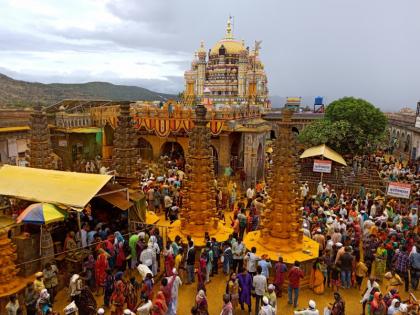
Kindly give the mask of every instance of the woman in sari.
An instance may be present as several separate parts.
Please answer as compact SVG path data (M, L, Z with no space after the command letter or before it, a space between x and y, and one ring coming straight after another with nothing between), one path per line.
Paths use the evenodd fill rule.
M172 274L172 269L173 269L175 265L174 256L171 244L168 242L166 246L166 248L163 253L164 257L165 275L167 277L171 276Z
M108 256L108 260L109 268L112 269L114 268L116 259L115 258L115 252L114 243L115 239L113 234L110 234L104 242L105 246L105 251L109 254Z
M126 286L126 290L127 308L131 310L132 312L136 312L136 308L138 300L137 298L138 294L138 284L133 276L127 283Z
M276 289L276 293L277 297L282 297L282 289L285 278L285 276L287 272L287 267L283 262L283 258L279 256L279 260L275 265L274 270L275 268L275 273L274 284Z
M375 276L378 280L382 281L384 275L386 270L387 250L384 248L382 242L377 249L375 255Z
M120 270L125 270L126 264L126 257L124 251L124 243L125 241L123 237L120 232L119 233L118 231L114 233L115 240L114 238L114 245L116 256L116 261L115 266Z
M232 273L228 282L226 290L230 297L230 300L234 311L239 305L239 281L238 281L236 273Z
M387 308L385 302L383 301L382 294L379 292L375 292L374 295L373 299L370 306L370 314L373 315L386 315L387 312Z
M313 266L311 273L310 284L310 286L314 292L314 293L319 294L323 294L325 289L324 284L324 276L320 268L320 263L319 259L317 259Z
M99 295L99 291L101 287L103 288L105 284L106 275L106 271L108 268L108 256L106 252L100 248L99 253L95 265L95 276L96 286L98 291L97 292Z
M196 298L197 315L208 315L208 305L206 296L204 290L200 290L197 295Z
M97 303L92 293L88 287L84 286L81 291L79 301L79 314L94 315L96 314L97 304Z
M111 297L111 315L123 315L124 310L125 296L124 297L125 286L123 281L120 276L116 276L120 273L117 273L115 277L116 283L115 281L114 291Z
M156 296L156 297L153 302L152 311L151 315L165 315L168 309L165 298L164 293L161 291L159 291Z

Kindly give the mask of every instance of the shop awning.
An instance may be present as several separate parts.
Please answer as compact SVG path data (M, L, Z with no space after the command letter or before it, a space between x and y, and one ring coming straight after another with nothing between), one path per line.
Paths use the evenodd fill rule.
M341 155L330 148L324 144L322 145L316 146L308 149L304 151L300 158L306 158L319 156L323 156L323 157L341 164L346 166L347 165L344 159Z
M102 199L106 201L116 207L124 211L130 208L133 204L128 200L127 199L127 191L128 189L118 184L109 184L109 183L103 187L96 196L97 197Z
M102 130L101 128L93 127L85 127L83 128L56 128L55 130L60 132L69 133L82 133L86 134L93 133L98 133L102 132Z
M118 208L125 211L126 210L130 208L133 204L129 201L126 198L126 193L122 192L118 192L114 193L108 194L99 197L104 200Z
M83 209L86 205L113 176L108 175L90 174L58 171L16 166L4 165L0 170L0 195L4 195L37 202L46 202L65 206L77 209Z

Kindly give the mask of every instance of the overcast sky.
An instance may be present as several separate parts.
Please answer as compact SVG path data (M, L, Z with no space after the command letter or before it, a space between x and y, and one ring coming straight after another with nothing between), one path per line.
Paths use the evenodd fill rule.
M188 68L200 41L204 39L207 49L224 36L227 16L234 15L234 31L236 38L245 40L247 45L253 46L254 40L262 40L261 58L265 65L269 80L270 94L277 96L305 96L309 104L316 95L324 96L328 102L343 96L353 96L365 98L383 109L414 108L420 96L420 0L210 0L0 0L0 72L18 79L42 82L71 82L108 81L112 83L138 85L157 91L176 93L183 89L183 72Z

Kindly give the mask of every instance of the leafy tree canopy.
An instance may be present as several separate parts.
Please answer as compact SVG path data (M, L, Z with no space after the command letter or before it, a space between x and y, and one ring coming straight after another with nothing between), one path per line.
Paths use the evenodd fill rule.
M313 146L321 144L326 144L335 150L343 154L351 153L356 154L368 152L376 147L376 145L382 141L385 132L387 121L386 116L377 108L370 103L362 99L356 99L352 97L345 97L331 103L327 108L324 118L306 127L299 136L299 140L304 144L308 146Z

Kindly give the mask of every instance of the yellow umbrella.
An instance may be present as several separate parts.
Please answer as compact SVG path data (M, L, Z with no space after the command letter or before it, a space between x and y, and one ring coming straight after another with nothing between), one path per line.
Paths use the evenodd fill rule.
M324 144L322 145L316 146L308 149L304 151L300 157L301 159L304 158L314 157L319 156L323 156L323 157L336 162L343 165L347 166L347 165L343 157L339 154Z

